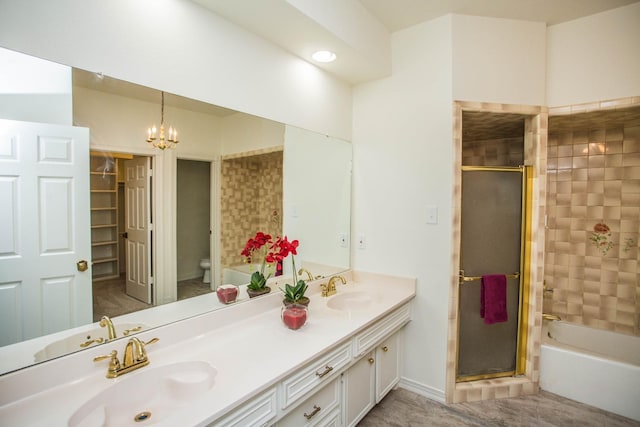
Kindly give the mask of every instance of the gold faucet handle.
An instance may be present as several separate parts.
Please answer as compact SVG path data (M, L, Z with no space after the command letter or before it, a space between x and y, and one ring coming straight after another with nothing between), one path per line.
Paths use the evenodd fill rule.
M113 349L109 355L105 355L94 357L93 361L96 362L101 361L106 359L110 359L109 366L107 372L107 378L113 378L117 376L117 372L119 371L121 366L117 356L117 351Z
M89 339L87 341L80 344L79 346L82 348L84 348L89 346L92 344L100 344L106 341L105 340L103 337L102 337L95 339L90 339L90 337L86 337Z
M146 346L152 344L153 344L159 341L159 338L155 337L157 338L152 338L152 339L146 342L143 342L144 346Z
M123 336L127 336L132 333L135 332L140 331L142 328L142 326L136 326L136 327L129 329L127 329L122 332Z

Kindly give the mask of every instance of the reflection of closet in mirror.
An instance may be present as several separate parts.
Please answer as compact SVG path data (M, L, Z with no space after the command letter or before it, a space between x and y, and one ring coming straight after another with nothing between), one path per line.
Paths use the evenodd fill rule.
M119 263L119 231L117 219L118 215L118 202L117 193L118 189L117 176L118 171L117 164L112 157L101 153L92 152L90 158L90 192L92 267L92 278L94 282L102 280L117 278L120 274Z
M176 186L177 190L176 211L176 230L178 297L179 300L211 291L210 280L211 270L206 278L202 260L208 260L207 264L211 267L211 172L212 164L207 161L177 159L177 167Z
M96 322L104 315L113 317L133 312L150 307L151 303L140 299L150 300L151 273L148 269L151 263L147 251L137 251L127 250L127 245L131 243L137 245L138 238L134 235L129 239L127 227L132 227L126 220L126 208L133 209L130 216L138 218L146 217L138 212L139 208L128 206L125 193L126 182L125 171L126 161L132 160L145 163L149 161L146 156L136 156L126 153L100 152L91 151L91 210L93 293L93 318ZM127 267L135 264L140 267L131 272L127 276ZM150 206L151 197L144 202ZM144 259L136 259L139 254ZM149 194L148 190L140 194ZM127 256L133 258L128 261Z
M276 237L282 235L283 177L283 147L277 147L224 156L221 165L221 196L224 201L221 207L221 268L225 268L241 265L245 260L240 254L248 239L254 236L256 232L261 231Z

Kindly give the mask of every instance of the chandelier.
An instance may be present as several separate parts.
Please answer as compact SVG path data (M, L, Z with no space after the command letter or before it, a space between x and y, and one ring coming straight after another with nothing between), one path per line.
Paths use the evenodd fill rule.
M159 135L157 135L157 130L155 125L148 129L148 138L145 140L154 147L164 150L168 148L175 148L178 143L177 134L177 129L169 126L168 135L165 135L164 120L164 92L161 92L162 96L161 101L161 119L159 131Z

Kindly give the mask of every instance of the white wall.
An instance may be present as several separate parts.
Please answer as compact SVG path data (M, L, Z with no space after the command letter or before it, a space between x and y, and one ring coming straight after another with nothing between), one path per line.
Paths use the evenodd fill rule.
M91 128L91 148L109 148L113 151L134 152L142 154L149 152L155 154L159 150L150 148L146 141L148 127L155 124L159 128L160 116L160 103L152 103L80 87L74 87L74 125ZM178 157L196 157L213 158L222 152L222 142L220 137L223 127L223 119L207 114L165 106L165 125L174 124L178 129L180 142L176 149Z
M6 119L68 125L72 125L72 68L9 50L0 48L0 117Z
M542 22L533 22L460 15L453 15L453 97L457 100L536 105L545 105L546 24Z
M417 277L417 295L414 305L413 320L408 326L405 337L404 375L421 393L444 399L446 360L446 348L452 223L451 218L453 172L452 127L452 48L451 43L452 17L447 16L392 34L393 62L393 75L388 78L358 86L354 92L354 123L353 128L354 162L354 194L353 235L366 237L366 249L353 249L353 268L361 270L406 276ZM425 223L428 204L439 209L439 222L435 225Z
M547 105L552 107L606 100L640 95L640 2L634 4L572 21L548 27L547 94Z
M357 269L417 277L418 282L413 320L407 329L403 385L430 397L444 400L447 348L446 344L451 264L452 203L453 180L452 105L454 99L535 105L544 104L545 24L466 16L450 15L393 34L393 75L389 78L358 86L354 92L354 236L365 235L367 249L354 249L353 265ZM438 207L438 225L426 224L427 206Z
M58 0L54 2L47 0L0 0L0 46L64 64L96 72L206 102L347 139L351 136L351 87L322 70L247 32L190 1L178 0Z
M285 124L280 123L254 116L243 114L233 114L223 118L223 131L220 137L222 141L222 149L221 154L225 155L276 147L282 147L284 144Z

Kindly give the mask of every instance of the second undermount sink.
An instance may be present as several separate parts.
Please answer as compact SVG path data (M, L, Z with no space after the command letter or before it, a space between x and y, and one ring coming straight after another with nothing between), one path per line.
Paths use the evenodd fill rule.
M69 419L68 427L119 426L137 426L153 424L162 421L200 397L213 387L217 371L209 362L199 361L188 361L155 367L146 367L116 382L83 404Z
M339 294L331 297L327 302L327 307L337 310L346 311L363 311L369 309L373 304L375 300L374 296L369 293L360 291L356 291L354 292L337 293Z

